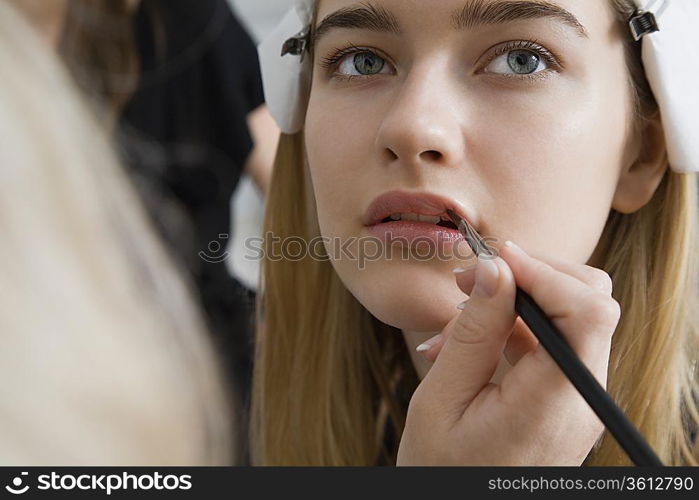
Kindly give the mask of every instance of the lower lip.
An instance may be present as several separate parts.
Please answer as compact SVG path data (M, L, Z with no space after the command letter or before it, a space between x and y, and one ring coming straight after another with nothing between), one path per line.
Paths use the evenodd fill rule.
M381 223L371 226L367 226L367 230L371 235L380 239L385 243L394 244L406 244L412 247L427 245L434 248L453 246L456 243L464 239L463 235L456 229L451 229L428 223L416 221L396 221L388 223Z

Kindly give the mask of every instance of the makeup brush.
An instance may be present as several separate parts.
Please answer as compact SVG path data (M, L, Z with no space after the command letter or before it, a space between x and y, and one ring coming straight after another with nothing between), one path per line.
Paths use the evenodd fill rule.
M636 466L659 466L663 465L647 442L579 358L556 327L544 312L526 292L516 287L515 310L570 381L590 406ZM495 257L494 253L471 225L452 211L447 209L448 215L463 235L476 256L484 254Z

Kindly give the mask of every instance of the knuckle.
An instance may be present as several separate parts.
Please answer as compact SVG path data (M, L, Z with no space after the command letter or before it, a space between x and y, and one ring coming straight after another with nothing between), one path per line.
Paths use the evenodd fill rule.
M588 266L591 284L594 288L603 292L611 296L613 289L613 282L611 277L608 273L601 269Z
M408 414L411 415L419 414L422 409L425 406L423 402L424 398L423 393L421 390L421 385L418 386L411 396L408 406Z
M621 315L621 308L618 302L614 299L601 292L594 292L585 296L581 302L581 311L588 322L590 324L600 328L611 328L612 330L616 327Z
M480 315L465 313L459 316L456 327L449 337L457 343L469 345L480 344L486 341L489 337L488 333L490 328L485 318Z
M424 388L424 384L419 384L415 391L414 391L408 404L407 417L413 422L429 422L433 417L431 410L433 406L430 402L430 393Z

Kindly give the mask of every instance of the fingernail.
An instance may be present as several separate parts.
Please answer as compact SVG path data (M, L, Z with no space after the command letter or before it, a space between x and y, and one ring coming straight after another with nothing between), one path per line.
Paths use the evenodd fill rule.
M520 247L515 243L509 240L505 242L505 246L506 246L520 253L525 254L526 254L521 247Z
M428 351L435 345L440 342L442 338L442 334L438 334L425 342L416 347L416 351L420 353Z
M499 279L499 269L494 259L493 258L481 255L479 256L475 275L475 282L474 291L482 296L493 297L496 293L498 289Z
M456 267L458 268L454 268L453 271L454 274L460 274L466 272L466 269L462 267Z
M465 301L456 306L456 308L459 310L464 310L466 306L467 302L468 301Z

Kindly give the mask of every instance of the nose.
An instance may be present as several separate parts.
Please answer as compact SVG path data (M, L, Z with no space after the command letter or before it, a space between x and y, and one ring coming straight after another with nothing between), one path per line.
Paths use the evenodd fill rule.
M412 168L424 168L431 165L446 167L462 164L465 146L464 135L457 111L456 97L445 82L439 81L432 75L415 73L406 78L402 85L397 88L378 130L376 144L385 164L397 164Z

